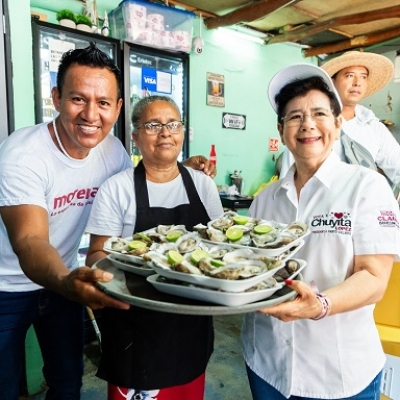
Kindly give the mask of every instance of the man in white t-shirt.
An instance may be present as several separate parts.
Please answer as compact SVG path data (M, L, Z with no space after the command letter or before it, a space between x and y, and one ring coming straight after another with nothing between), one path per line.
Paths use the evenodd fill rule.
M121 72L107 55L92 44L88 48L72 50L63 55L57 75L57 86L52 89L52 97L55 108L59 114L52 122L20 129L12 134L0 145L0 366L0 399L17 400L24 361L24 345L26 333L30 326L34 326L44 360L44 374L48 388L47 398L62 400L79 399L83 370L83 310L82 303L94 309L109 307L128 309L129 305L107 295L96 287L95 283L109 281L113 275L86 267L78 268L77 255L80 241L98 188L107 178L132 166L131 161L120 140L109 134L119 115L122 104L121 90L122 84ZM195 156L191 165L204 161L209 175L214 175L213 167L202 157Z
M369 96L383 88L392 78L394 68L392 62L386 57L378 54L355 51L350 51L325 63L322 67L331 77L338 92L343 105L342 113L343 117L342 130L352 139L363 146L370 153L376 164L396 186L400 186L400 146L389 130L379 120L371 110L359 104L362 99ZM282 155L282 163L280 171L280 177L284 176L294 161L293 157L286 148ZM335 152L345 161L342 144L339 139L334 146Z

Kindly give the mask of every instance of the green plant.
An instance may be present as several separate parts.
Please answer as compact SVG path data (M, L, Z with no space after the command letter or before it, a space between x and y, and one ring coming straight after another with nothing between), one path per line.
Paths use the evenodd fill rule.
M62 9L56 13L56 17L57 21L60 21L62 19L67 19L71 20L75 22L76 21L76 17L74 13L71 10L67 9Z
M90 26L88 27L92 27L92 23L93 25L91 18L86 15L82 14L78 14L77 16L76 14L76 24L84 24Z

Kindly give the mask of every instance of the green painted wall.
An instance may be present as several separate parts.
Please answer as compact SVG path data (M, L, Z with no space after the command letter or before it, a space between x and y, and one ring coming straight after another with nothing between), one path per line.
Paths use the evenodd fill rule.
M218 174L215 180L218 185L230 184L229 175L236 169L242 172L244 179L244 194L253 194L262 182L267 182L273 174L274 166L273 156L278 154L269 152L269 139L279 137L276 127L276 117L266 96L268 83L272 77L280 68L298 62L316 62L315 59L303 59L300 47L288 44L262 45L246 40L239 39L219 30L208 31L203 25L201 30L205 46L201 55L192 54L190 76L190 124L193 130L193 139L190 143L190 153L208 155L212 144L216 144ZM207 71L223 75L225 79L225 108L206 105L206 89ZM223 112L246 115L246 130L226 129L222 128L222 118ZM195 31L194 35L199 35L199 19L194 23ZM284 147L280 144L278 155Z
M33 68L32 53L32 40L30 16L30 5L29 0L22 0L14 1L8 0L8 4L10 19L11 54L12 60L13 82L15 129L34 124L35 119L34 114Z

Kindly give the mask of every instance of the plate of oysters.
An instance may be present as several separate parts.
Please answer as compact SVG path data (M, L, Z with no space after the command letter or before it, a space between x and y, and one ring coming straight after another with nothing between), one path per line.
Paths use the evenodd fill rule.
M281 268L273 275L257 283L243 291L237 292L231 292L197 285L183 281L167 278L158 274L147 277L147 281L160 291L167 294L179 296L195 300L204 301L226 306L234 307L256 302L270 297L285 286L284 279L295 279L306 265L305 260L295 259L289 259L284 264L283 268Z
M164 253L153 251L147 253L144 258L149 261L149 265L157 274L166 278L209 288L231 292L242 292L272 276L285 266L285 260L294 255L305 242L298 243L286 257L270 257L255 252L250 248L235 248L228 244L216 244L204 243L196 232L186 235L194 242L189 246L179 246Z
M205 242L216 243L229 243L232 247L241 248L251 247L255 252L268 256L278 256L290 249L305 238L310 232L309 227L301 221L294 221L289 224L285 224L274 221L269 221L240 215L232 211L227 211L221 218L211 221L206 225L199 224L193 228L199 232Z
M143 256L150 251L164 253L169 250L174 249L181 243L176 243L180 236L188 233L184 225L158 225L158 226L148 230L134 234L130 237L123 238L117 237L110 237L103 246L103 250L110 253L108 257L116 266L128 272L136 273L143 275L154 273L152 269L148 266L149 259Z

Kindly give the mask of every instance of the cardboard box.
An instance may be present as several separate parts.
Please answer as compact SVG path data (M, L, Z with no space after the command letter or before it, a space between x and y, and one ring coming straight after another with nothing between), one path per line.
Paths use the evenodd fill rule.
M194 13L166 6L138 0L124 0L117 7L109 13L109 20L111 32L111 36L125 41L152 47L174 51L179 51L189 53L192 45L193 23L195 15Z

